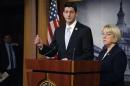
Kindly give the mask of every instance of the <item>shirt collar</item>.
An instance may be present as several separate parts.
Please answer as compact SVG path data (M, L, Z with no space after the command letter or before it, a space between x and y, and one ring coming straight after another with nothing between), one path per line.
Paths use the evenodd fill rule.
M70 30L72 33L76 25L77 21L76 20L70 25L66 24L66 28L71 28Z

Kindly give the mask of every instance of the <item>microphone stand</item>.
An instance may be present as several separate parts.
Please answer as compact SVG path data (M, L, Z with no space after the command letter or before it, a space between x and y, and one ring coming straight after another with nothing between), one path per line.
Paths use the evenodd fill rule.
M72 60L75 60L75 51L76 49L74 47L73 53Z

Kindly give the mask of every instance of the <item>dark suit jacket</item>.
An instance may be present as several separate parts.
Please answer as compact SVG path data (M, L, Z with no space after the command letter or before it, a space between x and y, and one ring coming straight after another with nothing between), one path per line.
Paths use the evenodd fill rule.
M71 36L68 46L67 50L66 51L65 42L65 27L67 26L63 26L57 29L56 29L53 40L49 47L45 45L44 46L44 47L40 53L50 57L55 55L58 51L58 56L60 59L65 58L67 58L73 60L86 60L93 59L94 55L93 57L93 40L91 30L90 28L78 22L77 23Z
M8 54L4 43L2 43L4 42L0 43L0 72L5 72L7 67L8 67L9 63ZM15 47L13 47L15 53L15 55L17 51L18 52L17 48ZM18 63L17 59L16 57L16 63L17 61ZM16 64L16 66L18 66L17 63ZM16 56L17 58L17 55Z
M127 62L127 58L126 55L122 49L117 45L115 45L111 50L101 62L102 62L101 71L102 71L101 74L101 86L123 86L124 82L124 73L126 69ZM106 51L106 49L103 49L100 53L98 57L100 58L100 61L104 55Z

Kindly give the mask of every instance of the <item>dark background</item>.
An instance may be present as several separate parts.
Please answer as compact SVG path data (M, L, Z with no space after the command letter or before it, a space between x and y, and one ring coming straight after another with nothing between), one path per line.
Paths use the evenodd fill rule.
M20 42L20 41L23 37L22 38L23 34L23 28L24 24L23 22L24 18L23 14L24 16L24 0L0 0L0 36L5 33L9 33L13 35L15 37L17 37L15 39Z
M19 46L20 53L18 59L19 57L19 62L20 66L19 71L19 82L20 80L19 84L21 84L18 86L22 86L22 79L23 71L22 73L23 69L22 71L23 67L23 45L24 29L24 0L0 0L0 38L2 41L2 37L3 35L8 33L12 35L13 39L13 41L18 43L19 44L18 48Z

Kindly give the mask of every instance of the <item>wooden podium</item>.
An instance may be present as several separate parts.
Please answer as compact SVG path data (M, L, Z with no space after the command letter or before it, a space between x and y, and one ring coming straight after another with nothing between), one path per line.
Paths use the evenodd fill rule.
M100 74L100 62L96 61L84 61L86 60L80 61L69 61L57 60L39 59L26 59L26 66L28 71L27 74L28 86L99 86Z

